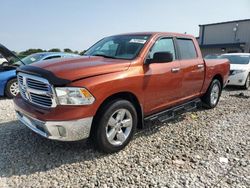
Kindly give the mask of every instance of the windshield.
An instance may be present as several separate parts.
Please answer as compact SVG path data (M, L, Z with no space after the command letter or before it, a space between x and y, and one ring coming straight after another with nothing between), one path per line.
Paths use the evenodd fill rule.
M250 59L250 55L223 55L219 57L222 59L224 59L225 58L229 60L231 64L249 64Z
M25 65L26 63L26 65L29 64L40 61L41 60L45 57L45 54L33 54L31 55L30 55L22 59L22 63L23 61Z
M102 56L107 58L122 59L126 59L130 60L135 58L140 52L144 45L148 40L150 37L150 35L120 35L118 36L114 36L105 38L98 42L90 48L84 53L84 55L93 56Z

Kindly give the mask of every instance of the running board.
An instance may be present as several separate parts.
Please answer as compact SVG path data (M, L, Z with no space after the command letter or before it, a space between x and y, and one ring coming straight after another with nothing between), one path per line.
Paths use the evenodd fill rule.
M201 100L199 98L185 103L181 105L176 106L160 112L149 116L143 119L146 121L151 121L158 120L162 123L174 118L175 117L185 112L194 110L195 109L199 106L201 105Z

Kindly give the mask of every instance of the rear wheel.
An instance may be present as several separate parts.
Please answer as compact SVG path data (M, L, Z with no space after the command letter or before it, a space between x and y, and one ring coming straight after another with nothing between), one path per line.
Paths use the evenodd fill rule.
M8 82L5 89L5 94L8 98L12 98L16 96L19 92L18 83L16 78L14 79L13 79L9 81Z
M217 103L218 104L222 89L222 87L220 81L216 79L214 79L210 85L209 88L205 94L202 98L202 100L204 104L204 106L210 109L216 107Z
M99 117L96 122L98 126L95 128L93 138L98 148L103 151L107 153L117 152L125 147L129 142L132 138L137 124L137 113L135 108L129 101L120 99L122 100L117 100L105 105L99 114Z
M249 88L250 84L250 76L248 74L244 87L243 85L244 89L248 90L247 89Z

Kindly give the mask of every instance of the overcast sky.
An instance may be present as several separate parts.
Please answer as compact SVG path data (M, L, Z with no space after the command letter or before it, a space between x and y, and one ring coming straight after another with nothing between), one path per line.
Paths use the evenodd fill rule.
M130 32L145 31L167 31L184 33L185 32L197 36L199 35L199 24L203 24L250 18L250 0L194 0L190 1L184 0L119 0L71 0L27 0L23 1L19 0L0 0L0 16L1 20L0 33L0 42L12 50L19 51L25 50L29 48L40 48L44 49L59 48L69 48L82 51L98 40L108 35Z

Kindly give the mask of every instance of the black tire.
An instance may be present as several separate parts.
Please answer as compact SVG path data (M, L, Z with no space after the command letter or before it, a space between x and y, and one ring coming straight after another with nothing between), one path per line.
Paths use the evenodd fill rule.
M6 86L5 89L5 93L6 97L11 99L15 97L16 95L13 94L13 92L11 92L11 86L12 88L13 84L17 84L17 79L15 78L13 79L12 79L8 81Z
M242 87L246 90L248 90L248 89L250 85L250 76L248 75L244 86Z
M214 79L211 83L207 91L203 97L201 98L205 108L211 109L216 107L219 101L219 99L221 95L222 87L220 81L216 79ZM213 89L215 89L215 87L217 88L218 86L218 96L216 100L215 99L215 95L212 95L214 94ZM213 91L213 94L212 93Z
M135 107L129 101L121 99L117 100L114 100L107 104L98 112L97 117L96 116L94 122L96 125L92 133L92 138L96 146L99 150L104 152L107 153L111 153L120 151L122 149L129 143L133 136L137 125L137 113ZM128 112L130 113L132 120L131 119L132 126L130 126L129 131L130 131L125 140L121 145L112 145L108 139L108 130L109 126L108 123L110 119L117 111L124 109ZM119 142L117 135L119 133L115 133L116 135L114 139L116 138ZM111 129L115 129L113 126ZM120 132L122 129L124 128L120 128ZM123 129L127 130L127 127Z

